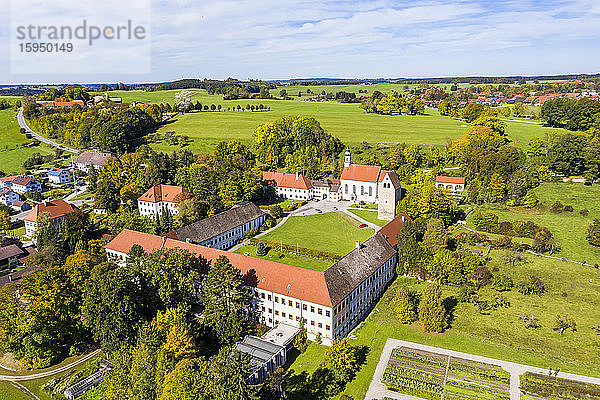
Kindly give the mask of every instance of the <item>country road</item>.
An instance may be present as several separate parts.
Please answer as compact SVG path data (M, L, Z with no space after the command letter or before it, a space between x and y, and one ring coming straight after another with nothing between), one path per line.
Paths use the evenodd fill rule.
M17 120L20 127L25 129L27 133L31 134L35 138L40 141L46 143L51 146L59 148L63 150L77 154L79 153L79 151L68 147L61 144L48 139L38 134L32 130L27 124L25 119L23 115L23 108L20 109L17 115Z
M17 376L5 375L0 375L0 381L24 381L37 379L47 377L63 372L83 363L87 361L95 356L102 351L98 349L79 359L74 362L58 368L43 372L35 374Z

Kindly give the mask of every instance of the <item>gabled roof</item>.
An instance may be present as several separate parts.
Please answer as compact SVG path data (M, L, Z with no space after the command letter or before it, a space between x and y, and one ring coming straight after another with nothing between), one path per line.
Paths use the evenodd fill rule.
M16 178L12 180L12 184L15 185L19 185L26 186L30 183L33 182L37 182L35 179L29 176L17 176Z
M79 208L69 203L62 199L55 199L57 200L45 201L36 205L28 214L24 219L26 221L36 222L39 215L43 213L49 213L51 220L79 210Z
M463 177L457 177L441 176L437 176L436 178L436 182L439 183L445 183L460 184L464 184L465 182L465 178Z
M382 182L385 178L387 176L389 177L392 185L395 189L401 187L401 183L399 178L396 172L394 171L383 171L380 175L379 182Z
M301 174L290 174L275 172L268 172L262 171L262 177L263 183L273 185L279 187L291 188L296 189L302 189L307 190L312 188L313 186L310 180Z
M7 284L15 282L25 277L38 270L41 270L42 268L38 266L33 266L20 270L4 276L0 276L0 289Z
M252 221L264 215L264 212L252 202L247 202L233 207L230 209L183 227L171 233L167 236L184 241L190 238L193 242L200 243L206 240Z
M10 244L10 245L3 247L0 248L0 260L6 260L12 257L19 256L23 254L23 252L18 246L14 244Z
M80 153L75 162L76 163L81 164L102 166L106 163L107 159L114 155L110 153L105 153L89 151L85 151Z
M378 166L358 165L352 164L342 170L341 179L357 181L370 182L378 182L380 172L382 167Z
M12 176L0 177L0 182L4 183L11 182L19 176L17 175L10 175Z
M377 233L381 234L393 248L398 244L397 237L405 222L412 219L404 212L397 216L391 221L381 228Z
M47 174L50 175L54 176L58 176L62 173L65 172L69 172L65 169L57 168L53 168L49 170Z
M340 302L368 277L372 274L384 263L393 256L396 252L384 237L381 234L377 233L368 239L357 249L355 249L324 272L325 278L332 304L335 305Z
M205 258L212 264L221 255L227 257L232 265L239 269L244 274L255 274L258 288L330 307L331 303L323 272L316 271L244 255L188 243L169 238L128 230L122 230L111 242L107 244L106 249L122 253L128 253L134 244L140 244L147 252L163 248L167 249L176 248L187 250L192 253Z
M178 186L164 185L155 185L138 198L139 201L142 201L155 203L163 201L164 202L175 202L175 198L179 195L183 194L192 195L187 190L183 188Z

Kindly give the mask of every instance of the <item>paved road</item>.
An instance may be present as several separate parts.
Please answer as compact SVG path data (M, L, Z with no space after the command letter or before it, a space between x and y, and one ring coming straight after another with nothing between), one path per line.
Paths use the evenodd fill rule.
M35 138L40 141L48 144L51 146L59 148L63 150L77 154L79 153L79 151L68 147L48 139L38 134L32 130L27 124L23 115L23 108L21 108L17 115L17 120L20 127L25 129L27 133L31 134Z
M375 371L374 375L364 400L381 399L385 397L406 400L422 400L415 397L390 391L380 382L393 349L403 346L447 355L490 364L498 365L511 374L510 391L510 400L520 400L519 380L519 376L526 372L531 372L546 375L549 370L531 366L465 353L450 350L396 339L388 338ZM561 372L559 372L558 377L594 384L600 384L600 378L591 377Z
M543 123L539 122L531 121L521 120L507 119L503 119L503 121L512 122L524 123L529 124L539 125L543 125Z
M35 374L17 376L5 375L0 375L0 381L24 381L37 379L47 377L63 372L72 368L87 361L95 356L102 351L98 349L79 359L71 363L64 366L47 371Z

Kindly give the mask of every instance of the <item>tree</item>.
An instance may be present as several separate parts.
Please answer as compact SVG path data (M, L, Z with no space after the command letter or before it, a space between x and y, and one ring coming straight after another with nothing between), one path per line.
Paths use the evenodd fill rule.
M210 369L210 363L202 358L194 358L190 359L184 359L177 363L174 369L165 376L162 387L161 393L157 400L209 400L211 384L209 377Z
M103 179L98 183L97 188L95 195L95 207L97 208L104 209L111 212L115 212L120 204L120 195L119 191L117 187L113 181L108 179Z
M272 206L271 206L269 210L272 217L276 219L278 219L282 217L283 215L283 210L281 206L282 205L276 204Z
M390 114L393 112L400 112L402 107L402 100L392 95L390 95L381 98L377 104L376 109L378 113L386 114Z
M576 323L574 318L571 314L563 313L558 313L555 318L552 329L559 332L562 337L565 330L570 329L574 332L576 331Z
M423 244L433 253L434 253L441 249L446 248L448 237L443 221L439 219L435 218L431 218L427 223L427 228L423 238Z
M293 345L300 353L304 353L306 350L308 346L307 335L307 331L304 324L304 319L302 318L301 317L299 331L295 338L294 337Z
M529 189L523 199L523 204L522 204L524 208L531 208L535 207L538 203L538 201L537 197L533 191Z
M264 242L258 242L257 245L256 251L256 255L259 257L263 257L266 256L267 252L266 246Z
M2 210L0 210L0 231L6 231L10 230L11 226L11 223L10 216L6 211Z
M246 311L250 305L251 298L246 289L240 270L234 267L225 256L219 256L215 263L210 269L207 276L203 282L203 302L205 307L204 314L207 325L212 327L222 344L230 344L240 339L247 329L246 322Z
M429 282L423 291L421 300L418 309L419 319L421 321L426 332L436 332L440 333L444 331L447 326L447 322L446 311L442 299L442 294L440 285L436 283L432 284Z
M87 179L88 185L88 190L91 192L95 192L97 187L98 175L98 173L96 169L95 169L92 165L89 170Z
M354 377L359 368L358 352L358 348L350 344L345 338L341 340L334 340L331 346L327 348L325 352L323 365L332 372L335 378L342 383L350 382Z
M182 90L176 94L175 97L175 101L177 109L181 112L186 112L190 110L192 106L191 95L192 97L192 92L188 90Z
M469 103L462 111L462 116L466 121L467 123L471 123L474 121L484 112L485 108L483 105L475 103Z
M545 285L539 277L535 275L531 275L525 280L523 280L517 283L517 290L522 294L526 295L530 295L535 294L540 296L547 291Z
M600 219L594 219L593 223L587 228L587 233L586 238L589 244L593 245L594 246L600 246Z
M492 282L492 287L496 290L501 292L502 291L508 291L513 287L513 283L512 278L508 275L502 274L498 274L493 277Z
M498 174L494 174L491 178L490 183L490 203L496 203L501 201L504 199L506 191L506 180L502 175Z
M57 227L55 222L50 218L50 214L46 213L42 213L37 217L36 224L36 229L34 233L34 237L36 241L38 248L53 247L59 249L59 239Z
M414 296L404 287L400 287L396 293L394 301L394 309L396 317L400 323L405 324L411 324L417 320L416 306L415 305Z
M537 231L535 235L534 240L532 247L535 251L542 253L549 252L552 254L554 250L556 250L558 246L558 243L551 232L547 228L543 227Z

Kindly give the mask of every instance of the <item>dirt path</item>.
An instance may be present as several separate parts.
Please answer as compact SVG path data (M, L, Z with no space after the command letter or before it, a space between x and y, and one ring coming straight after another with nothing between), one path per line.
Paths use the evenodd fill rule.
M26 387L17 382L11 381L10 380L10 384L17 389L21 391L32 398L36 400L41 400L39 397L32 392Z

